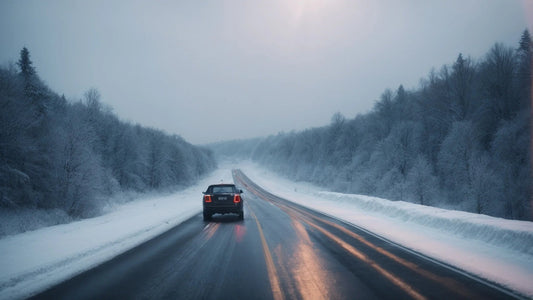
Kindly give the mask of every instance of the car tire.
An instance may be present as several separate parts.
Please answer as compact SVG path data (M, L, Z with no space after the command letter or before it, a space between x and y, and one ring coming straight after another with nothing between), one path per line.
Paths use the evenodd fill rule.
M241 213L240 211L238 216L240 220L243 220L244 218L244 214L241 210Z
M208 221L211 220L211 215L209 213L203 212L203 219L204 221Z

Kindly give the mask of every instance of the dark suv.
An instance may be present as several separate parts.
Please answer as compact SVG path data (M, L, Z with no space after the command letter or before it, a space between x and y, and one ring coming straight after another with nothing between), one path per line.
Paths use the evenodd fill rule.
M204 193L203 191L203 216L204 220L210 220L213 214L218 213L222 214L231 213L238 214L239 219L243 220L244 216L243 209L243 200L241 196L242 190L236 188L235 184L216 184L214 185L210 185Z

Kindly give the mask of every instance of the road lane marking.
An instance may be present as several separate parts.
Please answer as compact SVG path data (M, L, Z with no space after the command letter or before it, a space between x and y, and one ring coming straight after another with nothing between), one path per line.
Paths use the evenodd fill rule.
M320 232L339 245L351 254L367 264L377 271L390 281L406 292L408 294L415 299L421 299L427 299L415 290L408 284L388 271L381 267L381 266L361 252L357 250L352 246L333 234L321 227L313 223L304 220L307 224L320 231Z
M313 222L306 216L301 213L302 217L298 219L300 219L307 224L319 231L331 240L336 243L351 254L360 260L364 262L401 289L415 299L427 299L415 290L415 289L395 275L383 268L377 263L360 251L340 238L321 226ZM299 218L285 206L281 209L283 209L290 215L292 219Z
M304 218L312 218L316 221L324 223L333 226L363 243L367 244L383 255L384 255L424 277L441 284L448 289L455 292L468 299L480 297L461 282L451 278L437 275L409 261L395 255L380 247L376 246L354 232L335 223L325 220L314 215L297 207L289 206L267 197L272 197L281 198L263 189L248 178L241 170L236 170L235 174L238 180L248 188L255 195L267 201L276 205L287 212L289 210L293 210L299 213ZM328 216L350 226L353 226L377 238L392 244L414 255L447 269L476 281L486 286L491 287L509 296L516 298L522 298L522 296L512 291L505 289L498 285L461 270L419 253L396 243L390 241L363 228L345 221L338 219L333 216ZM242 176L249 182L244 182ZM264 194L258 190L264 190Z
M300 214L304 218L309 218L322 223L333 227L348 235L381 254L426 278L427 278L445 286L446 288L459 294L465 298L475 298L477 295L469 290L466 286L459 282L450 278L437 275L419 267L418 265L399 257L384 249L375 245L359 235L340 225L313 215L296 207L291 207L284 204L278 203L279 207L283 209L290 214L290 211L295 211Z
M430 279L443 285L447 288L454 291L462 296L466 298L473 298L477 296L469 291L467 287L460 283L450 278L443 277L430 272L409 261L397 256L390 252L384 249L373 244L361 236L347 229L342 226L330 221L317 218L314 216L310 216L314 219L336 228L346 234L357 240L381 254L426 278Z
M302 220L306 223L323 233L327 237L339 245L351 254L366 263L390 281L412 297L412 298L421 300L426 298L411 287L411 286L380 266L361 252L357 250L352 246L342 240L325 229L307 220L306 216L301 212L299 213L303 216ZM299 212L296 208L286 206L279 203L274 203L284 210L292 219L296 218L294 211ZM257 196L271 203L272 201L255 189L256 188L247 188ZM261 227L254 215L259 228ZM260 233L263 240L262 230L260 229ZM239 181L242 182L242 179L238 177Z
M287 215L291 217L293 227L298 238L297 248L291 259L295 259L294 264L297 268L289 270L295 280L296 286L290 287L291 291L285 291L285 293L289 292L290 298L298 298L294 293L296 290L303 299L328 299L333 285L329 284L330 280L323 273L323 267L320 263L320 259L312 248L312 243L308 234L304 226L292 216ZM262 196L252 189L238 178L236 178L256 196L260 197ZM281 252L281 248L276 248L274 253L278 252L278 258L282 257ZM277 205L267 200L267 204L279 208ZM281 271L284 271L283 267L284 263L281 261ZM251 206L247 205L248 209ZM293 292L292 288L296 289Z
M206 240L208 240L212 238L212 237L218 229L220 225L220 223L215 223L214 225L210 225L214 223L209 223L205 228L204 226L204 231L206 235Z
M257 225L260 236L261 241L267 267L268 276L271 286L272 292L275 300L282 300L284 299L280 284L279 279L268 245L264 236L262 228L255 214L249 205L247 205L248 208Z

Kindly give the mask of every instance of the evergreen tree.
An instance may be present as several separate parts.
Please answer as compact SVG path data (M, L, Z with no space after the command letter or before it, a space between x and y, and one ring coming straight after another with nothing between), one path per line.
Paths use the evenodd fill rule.
M532 49L533 45L531 40L531 36L527 28L523 33L521 37L517 51L518 57L518 76L517 81L518 88L520 95L520 107L523 108L529 107L531 104L531 89L533 61L533 53Z
M396 122L408 120L410 119L410 115L411 113L408 106L407 99L408 97L407 93L404 88L401 84L396 91L395 104L395 114Z
M519 45L519 50L521 51L525 51L531 54L531 36L528 30L526 29L525 29L521 37L521 39Z
M472 113L472 106L474 105L472 97L474 84L473 85L475 71L470 59L464 59L461 52L452 67L452 73L449 82L451 93L451 105L450 109L453 119L457 121L462 121L468 118Z
M20 58L16 65L18 65L20 69L20 73L26 81L29 81L36 73L31 61L30 56L29 50L25 47L20 51Z
M37 76L35 69L32 65L33 64L30 58L30 52L25 46L20 52L20 57L17 63L20 69L20 75L23 79L24 85L24 91L27 97L29 97L34 102L40 97L39 92L39 84ZM42 114L44 110L42 103L39 106L38 111Z

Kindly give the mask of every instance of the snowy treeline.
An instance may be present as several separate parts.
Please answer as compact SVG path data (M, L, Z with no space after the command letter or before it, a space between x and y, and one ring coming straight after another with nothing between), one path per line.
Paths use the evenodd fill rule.
M178 136L166 134L160 131L123 122L101 103L98 91L92 88L86 92L83 100L72 102L50 90L37 75L30 59L29 50L23 48L18 64L0 68L0 208L7 209L29 208L60 209L72 217L87 216L98 213L104 199L118 191L143 191L189 185L201 175L213 169L215 162L211 151L191 145Z
M480 62L460 55L452 65L442 67L440 71L432 71L416 90L405 90L401 85L396 91L386 90L371 112L349 119L335 113L329 126L271 136L258 143L251 155L254 160L293 179L307 181L330 187L336 191L381 196L389 199L408 201L426 205L446 207L515 219L531 219L531 119L531 75L532 47L530 34L525 31L516 50L497 43Z

